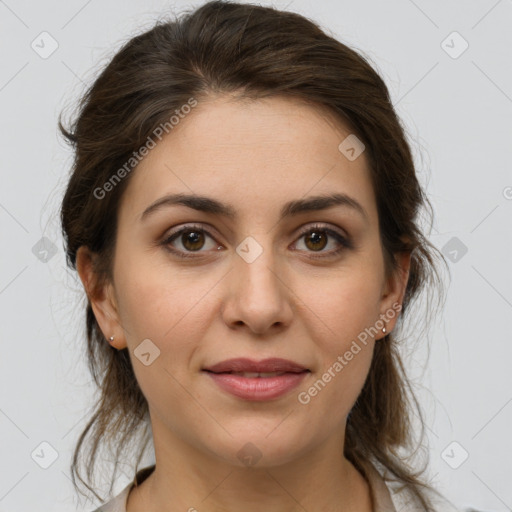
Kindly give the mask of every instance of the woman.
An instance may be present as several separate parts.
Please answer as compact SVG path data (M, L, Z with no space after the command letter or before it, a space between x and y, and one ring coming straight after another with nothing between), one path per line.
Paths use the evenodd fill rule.
M60 128L75 148L75 162L61 211L69 265L77 270L87 294L87 330L89 365L102 393L96 411L79 440L71 469L91 491L97 451L103 439L113 451L116 465L122 450L141 428L147 434L136 463L152 438L156 464L137 470L132 483L98 511L146 512L187 510L344 511L456 510L421 479L422 470L412 468L412 408L417 405L402 367L395 336L410 303L427 284L436 280L435 251L417 226L418 211L428 203L417 179L410 150L382 79L360 55L324 33L318 26L298 14L245 4L211 2L173 22L161 23L125 44L84 96L76 121L70 129ZM87 481L79 475L78 459L89 434Z

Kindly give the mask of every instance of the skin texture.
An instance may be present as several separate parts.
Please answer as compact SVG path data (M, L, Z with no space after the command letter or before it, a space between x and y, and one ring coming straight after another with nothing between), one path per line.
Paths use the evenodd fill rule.
M82 247L78 255L78 270L105 338L115 335L115 348L128 348L139 384L149 404L157 467L151 476L129 494L128 511L227 511L372 511L368 484L362 476L343 456L346 418L362 388L370 366L374 345L384 334L378 333L306 406L298 402L297 394L311 387L364 330L402 300L408 276L409 256L400 256L401 271L386 277L378 226L377 208L365 154L350 162L337 148L351 131L323 109L285 97L243 102L224 95L202 100L139 164L121 200L112 283L95 288L90 252ZM253 402L234 397L218 388L201 368L234 357L264 358L280 357L300 363L311 371L297 389L273 401ZM177 192L205 195L231 205L237 213L235 220L181 206L164 207L140 221L141 213L158 198ZM336 192L347 194L361 203L368 217L344 205L279 220L280 207L288 201ZM172 255L161 242L173 231L191 224L202 226L209 234L195 244L180 235L166 246L193 256L185 259ZM329 234L326 245L300 233L316 223L334 230L351 240L353 248L345 248ZM248 235L256 239L264 252L250 264L236 253L236 248ZM132 353L144 339L149 339L161 350L158 358L147 367ZM253 467L246 467L236 454L249 442L255 445L262 457ZM389 333L394 327L396 317L385 324ZM340 254L328 256L341 246Z

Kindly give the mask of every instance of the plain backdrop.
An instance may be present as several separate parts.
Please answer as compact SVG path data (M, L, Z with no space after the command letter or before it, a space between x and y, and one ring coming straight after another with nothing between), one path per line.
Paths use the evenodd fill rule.
M288 0L272 4L298 12L318 21L327 32L368 56L387 83L394 103L408 133L420 175L436 211L430 239L447 257L451 274L444 309L430 325L430 333L406 359L426 416L431 481L458 506L493 511L512 510L512 395L510 322L512 318L512 173L511 169L512 101L512 4L511 0L450 1L394 0L390 1ZM57 134L58 113L75 105L77 99L123 42L150 26L157 17L200 4L185 2L118 0L54 0L44 1L0 0L0 126L1 156L0 219L2 244L0 274L1 347L0 368L0 445L1 449L0 512L39 510L58 512L80 509L69 477L70 455L96 394L84 360L83 295L76 277L66 267L58 219L59 206L71 162L71 153ZM80 510L92 510L96 503L81 501ZM120 491L129 480L126 474L115 483ZM432 348L426 366L427 340Z

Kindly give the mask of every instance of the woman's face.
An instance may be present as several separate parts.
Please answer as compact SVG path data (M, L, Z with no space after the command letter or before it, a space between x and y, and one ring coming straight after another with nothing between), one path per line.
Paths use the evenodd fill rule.
M112 286L102 299L94 302L95 313L105 336L116 335L116 348L128 347L137 379L149 404L155 446L174 443L237 465L247 464L252 454L261 466L282 464L323 445L339 446L343 441L346 418L362 388L371 362L375 339L383 338L382 325L390 332L394 325L408 274L387 280L379 234L377 208L365 154L352 138L343 142L351 133L322 110L290 99L275 98L244 103L223 97L200 103L152 149L134 171L120 206ZM250 391L266 378L236 375L216 377L204 369L233 358L247 358L258 362L272 357L292 361L308 371L271 377L263 391ZM178 194L205 198L187 206L176 201L161 202L164 197ZM324 204L324 199L336 195L340 201Z

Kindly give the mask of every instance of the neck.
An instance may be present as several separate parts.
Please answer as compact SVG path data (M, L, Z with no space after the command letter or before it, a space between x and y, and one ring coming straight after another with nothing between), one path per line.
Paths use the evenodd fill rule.
M236 510L247 512L303 512L307 510L335 510L339 512L372 512L372 505L369 485L363 477L344 456L336 439L325 443L308 454L279 465L263 465L263 458L254 466L236 466L198 452L180 440L179 446L159 446L155 440L156 466L152 474L139 486L133 489L128 498L127 512L142 510L149 512L226 512Z

